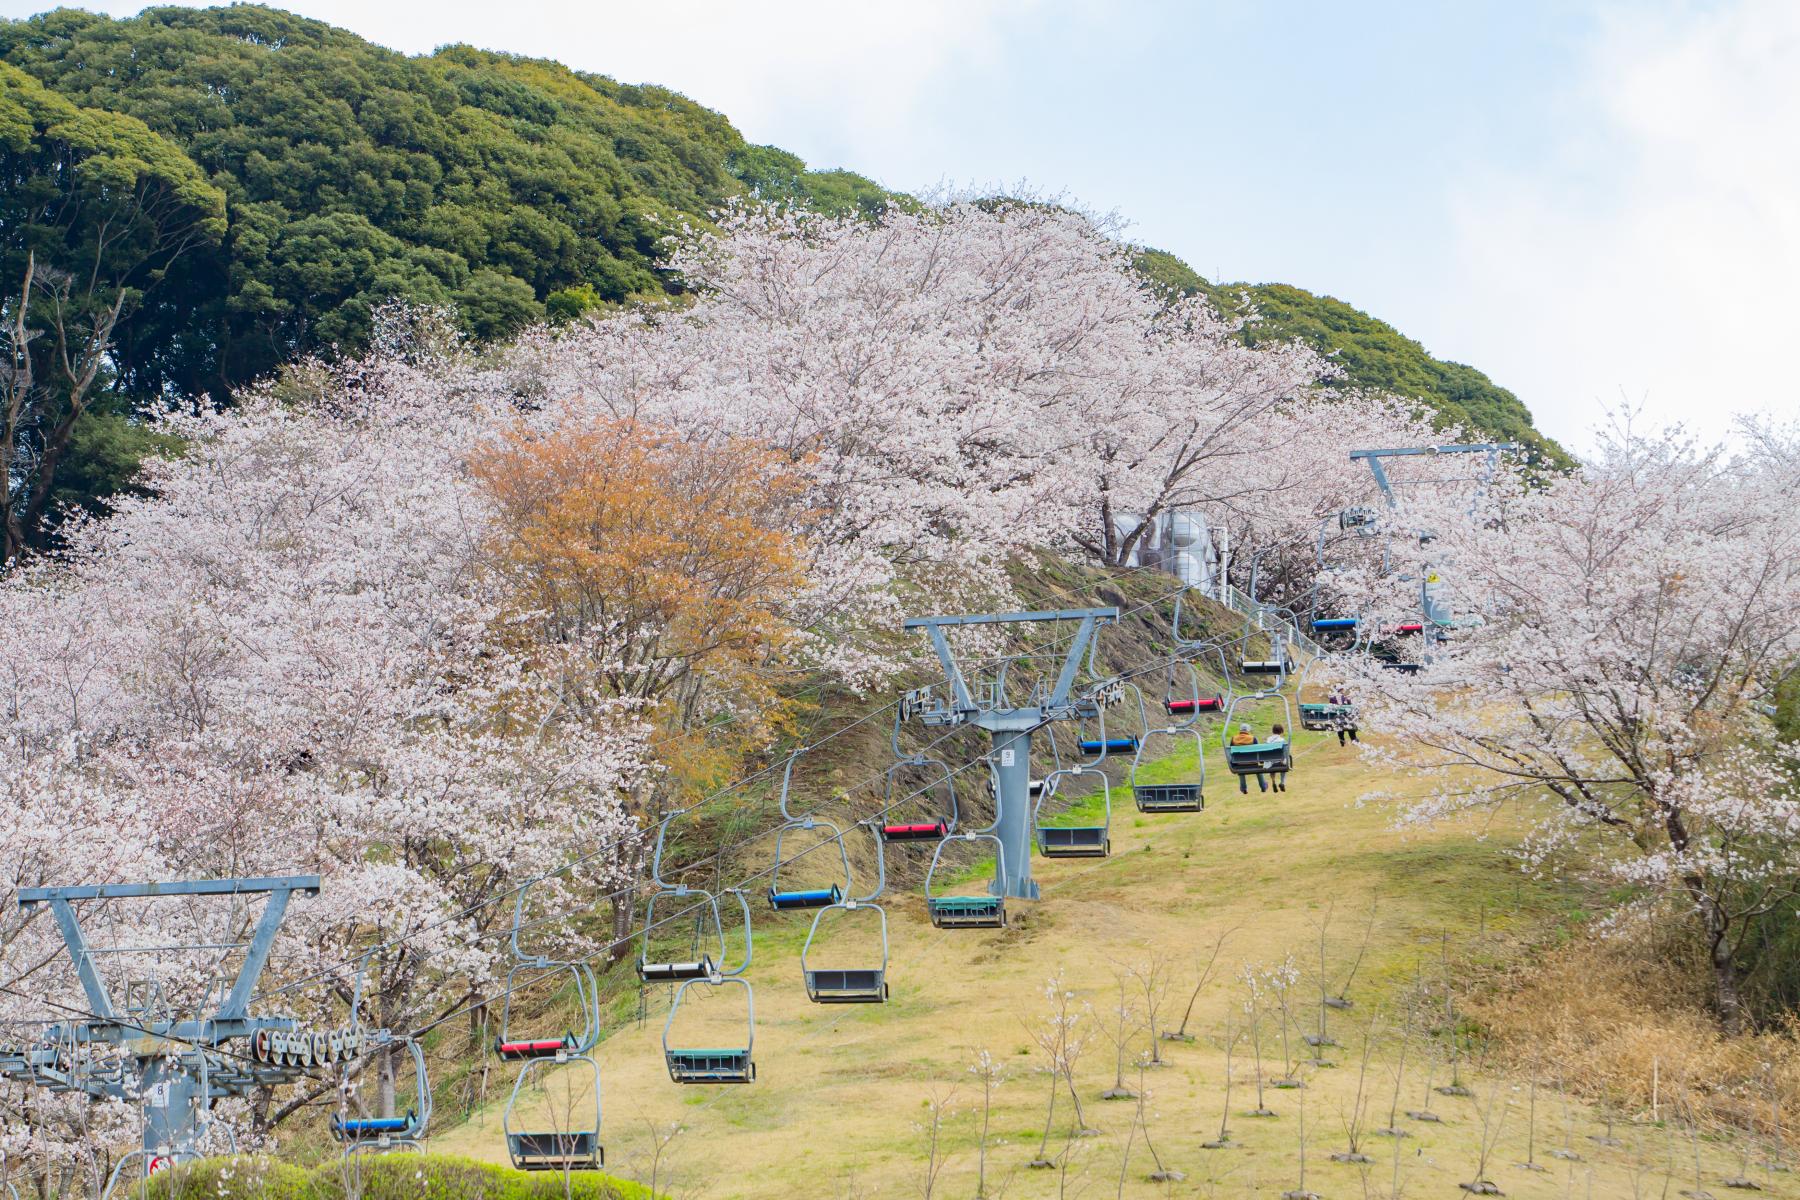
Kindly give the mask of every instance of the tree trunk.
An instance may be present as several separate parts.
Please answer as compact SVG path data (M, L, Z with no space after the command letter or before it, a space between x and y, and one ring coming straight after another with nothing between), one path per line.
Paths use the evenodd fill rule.
M1716 1007L1722 1029L1729 1037L1745 1033L1748 1023L1741 991L1738 967L1730 944L1728 919L1715 901L1708 899L1702 905L1709 943L1709 957L1712 968Z
M389 1046L380 1051L378 1061L378 1117L389 1118L396 1116L395 1104L396 1075L393 1046Z

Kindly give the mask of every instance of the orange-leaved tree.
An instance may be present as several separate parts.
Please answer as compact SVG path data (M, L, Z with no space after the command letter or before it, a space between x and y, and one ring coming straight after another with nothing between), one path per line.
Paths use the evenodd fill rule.
M781 686L797 636L789 615L805 584L806 531L812 517L791 460L751 440L695 436L629 419L571 417L549 427L516 426L471 455L471 471L496 508L487 561L499 585L512 630L542 668L560 673L565 704L579 706L621 698L637 701L652 732L651 750L665 772L632 803L647 825L668 808L719 786L792 712ZM615 906L615 928L623 936L633 907L628 899Z

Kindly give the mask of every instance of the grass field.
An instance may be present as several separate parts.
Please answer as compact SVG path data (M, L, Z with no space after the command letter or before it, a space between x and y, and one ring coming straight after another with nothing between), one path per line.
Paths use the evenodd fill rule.
M1299 1188L1301 1106L1308 1132L1306 1190L1330 1197L1392 1194L1397 1149L1402 1194L1450 1196L1474 1177L1481 1140L1492 1142L1486 1174L1511 1196L1669 1196L1694 1186L1695 1154L1713 1191L1738 1170L1736 1150L1646 1122L1615 1130L1620 1145L1604 1146L1602 1116L1543 1087L1536 1096L1535 1157L1549 1172L1519 1169L1532 1127L1526 1081L1460 1066L1474 1097L1427 1095L1427 1083L1447 1083L1446 1040L1413 1038L1398 1086L1404 1139L1366 1138L1367 1167L1328 1160L1345 1146L1344 1116L1354 1107L1362 1033L1373 1018L1384 1024L1364 1082L1371 1128L1385 1125L1400 1057L1401 998L1421 973L1434 978L1444 955L1500 954L1579 919L1582 897L1525 879L1505 856L1509 829L1396 832L1390 812L1356 803L1374 780L1333 738L1302 734L1288 793L1240 795L1219 762L1209 761L1206 812L1144 816L1116 789L1110 859L1036 861L1043 901L1019 906L1006 931L934 930L916 891L890 897L892 1001L884 1005L823 1007L806 1001L796 957L803 924L758 919L756 1081L751 1087L678 1087L667 1079L660 1051L662 993L653 993L649 1022L619 1029L600 1046L609 1168L657 1183L674 1197L924 1196L934 1105L941 1111L935 1196L974 1196L982 1088L968 1066L985 1049L1006 1072L989 1117L988 1194L1025 1198L1065 1195L1273 1195ZM1163 1164L1186 1180L1155 1182L1133 1103L1099 1098L1114 1082L1114 1046L1094 1038L1074 1071L1092 1135L1071 1139L1068 1095L1059 1097L1049 1154L1068 1169L1034 1169L1050 1082L1029 1031L1047 1011L1046 982L1056 975L1088 1011L1077 1028L1104 1024L1118 1000L1114 971L1160 961L1173 972L1165 1028L1179 1021L1198 963L1228 930L1217 973L1194 1007L1194 1043L1162 1043L1165 1066L1144 1072L1146 1126ZM1290 998L1298 1026L1315 1027L1320 924L1328 914L1327 975L1342 977L1374 907L1374 935L1349 993L1355 1007L1329 1012L1338 1066L1304 1068L1305 1090L1267 1089L1272 1118L1240 1116L1255 1106L1255 1067L1246 1038L1233 1056L1232 1149L1202 1149L1221 1126L1227 1011L1242 1012L1241 967L1274 967L1291 953L1306 972ZM432 1141L434 1149L502 1161L498 1104ZM717 1026L687 1029L688 1044L731 1044L742 1035L722 1012ZM1277 1016L1263 1018L1264 1076L1283 1073ZM1425 1125L1403 1115L1428 1104L1444 1121ZM1567 1141L1583 1156L1577 1163L1550 1155Z

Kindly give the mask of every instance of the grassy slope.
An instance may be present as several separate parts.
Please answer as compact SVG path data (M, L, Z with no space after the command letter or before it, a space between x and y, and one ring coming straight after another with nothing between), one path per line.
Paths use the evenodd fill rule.
M989 1180L1011 1176L1008 1197L1056 1196L1052 1175L1022 1169L1035 1152L1047 1084L1024 1026L1042 1013L1045 980L1056 971L1098 1009L1106 1007L1114 966L1167 954L1190 979L1193 959L1229 928L1227 981L1239 966L1317 954L1317 923L1332 905L1334 971L1352 954L1371 903L1379 905L1378 935L1351 991L1358 1008L1332 1014L1333 1032L1345 1040L1438 955L1443 934L1499 952L1515 937L1566 922L1579 911L1580 897L1523 881L1499 853L1510 831L1495 827L1484 844L1460 829L1399 834L1384 811L1355 803L1377 780L1333 740L1303 734L1289 794L1239 796L1216 761L1210 763L1207 812L1144 818L1125 801L1115 812L1112 859L1036 863L1045 894L1004 932L934 931L915 889L891 900L893 1000L886 1006L819 1007L806 1002L795 960L799 931L759 915L757 1083L749 1088L678 1088L665 1077L659 1049L660 996L653 996L650 1023L618 1030L599 1050L606 1079L608 1162L628 1171L647 1162L650 1126L680 1123L684 1131L667 1153L685 1182L677 1193L729 1197L913 1194L922 1170L927 1097L955 1089L942 1195L972 1193L978 1088L965 1071L971 1052L985 1048L1008 1065L1012 1077L996 1095ZM1197 1043L1165 1047L1171 1066L1150 1074L1152 1134L1166 1162L1190 1176L1175 1194L1271 1194L1295 1185L1299 1093L1270 1091L1277 1120L1232 1119L1243 1149L1207 1152L1198 1146L1218 1128L1225 1055L1214 1043L1239 987L1222 981L1207 988L1196 1009ZM1480 1124L1473 1100L1432 1097L1448 1124L1418 1127L1403 1143L1403 1186L1410 1195L1457 1195L1455 1183L1471 1178ZM1097 1099L1112 1080L1111 1046L1094 1045L1077 1068L1080 1088L1100 1137L1076 1141L1073 1161L1092 1189L1114 1191L1132 1105ZM1315 1071L1307 1105L1312 1141L1308 1187L1328 1197L1361 1193L1358 1168L1324 1161L1342 1142L1339 1115L1357 1086L1354 1069ZM1533 1176L1511 1166L1524 1156L1524 1093L1514 1092L1488 1172L1512 1195L1564 1195L1569 1168L1546 1154L1561 1139L1562 1107L1549 1095L1539 1097L1537 1158L1564 1172ZM1629 1148L1603 1149L1588 1141L1597 1117L1577 1107L1572 1119L1585 1156L1572 1186L1597 1196L1630 1196ZM435 1149L498 1158L498 1107L433 1140ZM1369 1085L1385 1118L1394 1055L1391 1043L1378 1056ZM1400 1107L1418 1107L1424 1097L1423 1052L1415 1043ZM1164 1194L1142 1178L1151 1165L1138 1141L1125 1196ZM1241 1047L1233 1112L1251 1108L1253 1065ZM1376 1189L1390 1181L1392 1142L1374 1139ZM1653 1153L1667 1155L1663 1134L1651 1133Z

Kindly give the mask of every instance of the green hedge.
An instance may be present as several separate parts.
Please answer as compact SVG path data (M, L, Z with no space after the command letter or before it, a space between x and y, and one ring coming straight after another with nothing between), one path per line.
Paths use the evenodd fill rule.
M652 1200L651 1193L637 1184L590 1172L571 1172L567 1194L561 1172L526 1173L452 1156L397 1153L362 1158L357 1177L361 1200L563 1200L566 1194L577 1200ZM146 1191L146 1200L350 1200L344 1167L336 1161L309 1170L267 1158L241 1156L206 1160L157 1177Z

